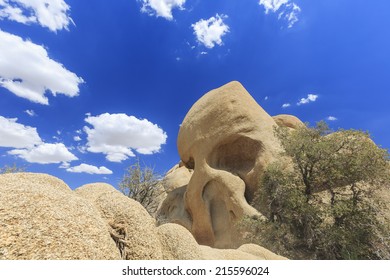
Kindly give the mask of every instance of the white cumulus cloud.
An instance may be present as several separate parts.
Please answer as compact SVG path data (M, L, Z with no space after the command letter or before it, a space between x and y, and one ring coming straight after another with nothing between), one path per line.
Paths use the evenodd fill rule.
M301 11L301 9L297 4L290 0L259 0L259 5L263 6L265 10L265 13L268 14L271 12L276 13L278 13L278 19L284 19L287 23L289 28L293 27L294 24L299 20L298 16Z
M70 6L63 0L0 0L0 20L5 19L18 22L24 24L28 24L35 23L49 29L54 32L58 30L66 29L67 31L69 25L74 22L69 15Z
M191 25L193 29L196 36L198 42L202 44L208 48L212 48L216 45L223 45L222 38L225 34L229 32L229 25L225 24L223 20L228 17L226 15L222 15L216 14L216 16L208 19L209 20L202 19L195 23Z
M73 137L74 141L81 141L82 140L80 136L75 136Z
M66 148L64 144L60 143L51 144L49 143L43 143L39 145L32 148L24 149L15 149L8 152L8 154L17 156L31 163L48 164L55 163L68 162L79 159L74 155Z
M171 20L173 19L172 11L174 8L183 9L184 3L185 5L186 0L141 0L143 1L143 5L141 9L142 12L145 12L154 15L166 18L166 19Z
M290 103L286 103L282 105L282 108L287 108L291 106L291 104Z
M38 133L36 128L35 128L18 123L16 118L12 119L0 116L0 147L17 148L31 148L37 145L43 143Z
M301 100L297 103L298 107L300 105L306 104L311 102L315 102L318 98L318 95L312 94L308 94L307 98L301 98Z
M76 166L68 168L67 169L68 172L77 173L100 174L113 174L113 172L104 166L98 167L92 165L86 164L83 163L83 164Z
M13 148L8 154L17 156L31 163L38 163L42 164L67 162L77 160L77 157L70 152L63 143L48 144L50 143L44 143L38 133L36 128L35 128L18 123L16 118L12 119L0 116L0 147Z
M328 116L327 120L332 121L337 121L338 119L336 117L332 116Z
M77 96L79 92L79 84L83 83L83 79L79 77L74 73L68 70L61 64L49 58L47 51L44 47L35 44L28 40L24 40L20 37L0 30L0 86L5 88L19 97L25 98L33 102L48 105L48 99L45 95L48 90L54 95L61 94L71 97Z
M120 162L134 156L134 150L141 154L151 154L159 152L162 145L166 143L167 135L161 128L145 119L138 119L133 116L129 116L125 114L112 114L106 113L98 116L88 116L85 120L91 127L85 126L84 130L87 134L87 151L95 153L102 153L106 155L106 159L113 162Z

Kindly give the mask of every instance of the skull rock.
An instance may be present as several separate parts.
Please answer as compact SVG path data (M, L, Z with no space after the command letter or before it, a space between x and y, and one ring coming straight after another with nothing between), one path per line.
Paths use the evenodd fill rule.
M272 161L276 159L281 150L279 143L273 133L273 129L276 124L272 117L261 108L240 83L236 82L231 82L206 94L195 103L186 115L179 132L177 144L181 159L187 168L193 169L193 173L187 185L176 191L175 199L179 205L175 210L180 211L180 215L176 211L176 217L183 216L185 221L180 223L189 228L199 244L222 248L231 248L234 243L234 223L245 215L261 215L247 203L252 199L255 191L259 184L261 176L266 166Z

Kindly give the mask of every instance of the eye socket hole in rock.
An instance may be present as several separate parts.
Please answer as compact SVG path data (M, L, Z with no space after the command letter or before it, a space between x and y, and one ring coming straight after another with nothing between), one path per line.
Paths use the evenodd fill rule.
M261 142L250 138L245 136L241 136L237 137L231 138L225 141L215 148L213 152L209 155L208 161L209 165L213 168L228 171L239 175L242 173L246 173L250 171L254 168L256 161L260 154L263 149L263 146Z

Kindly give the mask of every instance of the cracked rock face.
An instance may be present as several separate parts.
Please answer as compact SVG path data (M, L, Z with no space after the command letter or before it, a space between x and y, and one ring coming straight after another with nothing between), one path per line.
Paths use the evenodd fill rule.
M186 185L179 186L169 193L167 199L162 203L158 215L166 220L178 223L189 229L200 244L221 248L230 248L234 246L234 223L246 215L262 215L247 203L252 199L265 167L272 161L276 159L281 149L274 135L273 130L276 125L275 120L261 108L240 83L236 82L231 82L206 94L197 101L188 112L181 126L177 141L178 149L181 160L187 168L191 170L191 175Z

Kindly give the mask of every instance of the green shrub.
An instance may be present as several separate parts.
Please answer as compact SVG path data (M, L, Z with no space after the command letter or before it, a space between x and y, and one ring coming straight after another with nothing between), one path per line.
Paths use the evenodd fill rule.
M291 160L290 164L281 165L280 162L269 165L262 179L261 186L256 194L253 205L268 216L269 222L263 222L247 219L242 224L253 233L250 238L264 246L292 258L343 259L390 259L388 221L380 218L380 201L375 198L376 191L389 183L389 156L387 151L378 147L372 142L367 133L353 130L342 130L332 133L324 122L319 122L315 128L302 127L292 131L278 127L275 132L285 151L282 156Z

